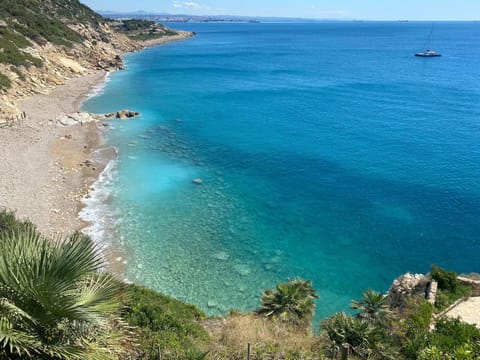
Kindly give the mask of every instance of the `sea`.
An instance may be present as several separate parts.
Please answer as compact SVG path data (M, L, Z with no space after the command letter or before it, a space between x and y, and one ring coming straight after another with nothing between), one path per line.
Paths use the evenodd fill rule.
M108 164L81 216L94 222L88 231L97 242L120 249L123 255L113 260L124 266L126 279L198 306L209 315L225 314L231 310L250 311L258 307L263 290L297 277L311 280L320 297L316 309L316 322L338 311L347 310L352 299L358 299L366 288L386 292L395 277L407 272L428 272L431 264L466 273L480 270L480 22L348 22L292 23L177 23L170 26L196 32L196 37L125 55L125 70L112 73L103 89L84 103L84 111L104 113L126 108L141 112L140 118L126 121L112 120L103 126L107 145L117 149L118 158ZM444 55L437 58L417 58L414 53L430 48Z

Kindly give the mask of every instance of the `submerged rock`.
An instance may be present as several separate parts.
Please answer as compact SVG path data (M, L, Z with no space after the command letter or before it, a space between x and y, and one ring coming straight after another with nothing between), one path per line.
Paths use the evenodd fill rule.
M214 308L218 307L218 304L216 302L209 300L207 303L207 307L210 308Z
M203 184L203 180L199 178L196 178L192 180L193 183L197 185L201 185Z
M219 252L213 255L213 258L218 260L225 261L229 259L230 255L225 252L221 251L223 252Z

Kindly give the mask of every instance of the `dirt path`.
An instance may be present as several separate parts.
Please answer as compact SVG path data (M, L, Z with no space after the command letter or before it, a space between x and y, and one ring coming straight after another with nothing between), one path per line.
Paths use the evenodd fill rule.
M445 316L452 318L460 317L460 319L470 324L473 324L480 328L480 297L471 297L466 301L461 303L457 306L451 310L446 313Z

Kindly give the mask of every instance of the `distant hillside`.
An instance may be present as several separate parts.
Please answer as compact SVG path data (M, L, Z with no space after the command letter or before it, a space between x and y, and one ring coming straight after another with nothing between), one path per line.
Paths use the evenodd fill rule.
M122 68L122 62L120 55L128 51L133 51L154 44L164 37L178 36L177 32L153 22L145 21L123 21L107 19L76 0L0 0L0 123L18 118L20 115L17 109L18 101L26 96L37 93L47 93L54 87L64 83L66 79L86 72L92 69L101 69L108 70Z
M4 19L8 27L40 45L44 45L46 41L59 45L71 45L71 43L76 43L81 42L84 38L67 26L81 23L90 25L99 30L99 24L103 21L103 17L81 3L77 0L66 1L62 0L2 0L0 3L0 18Z
M130 12L100 11L98 12L105 17L117 19L137 19L150 20L164 22L231 22L254 23L262 22L263 23L279 22L286 23L306 23L332 21L336 21L338 20L326 19L292 18L286 17L273 17L251 16L227 15L202 15L180 14L161 13L141 11Z

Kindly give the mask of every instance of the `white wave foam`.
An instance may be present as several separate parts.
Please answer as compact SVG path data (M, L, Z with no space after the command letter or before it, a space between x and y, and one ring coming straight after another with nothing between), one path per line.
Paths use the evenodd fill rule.
M88 195L83 198L82 202L85 206L79 213L80 218L85 221L91 224L81 231L91 237L94 242L102 249L111 244L115 233L115 226L117 217L114 210L110 205L113 193L117 162L116 160L110 160L96 182L92 186L94 190Z
M103 94L107 85L110 80L110 72L107 72L102 82L93 87L91 91L87 94L83 102L84 102L92 98L100 95Z

